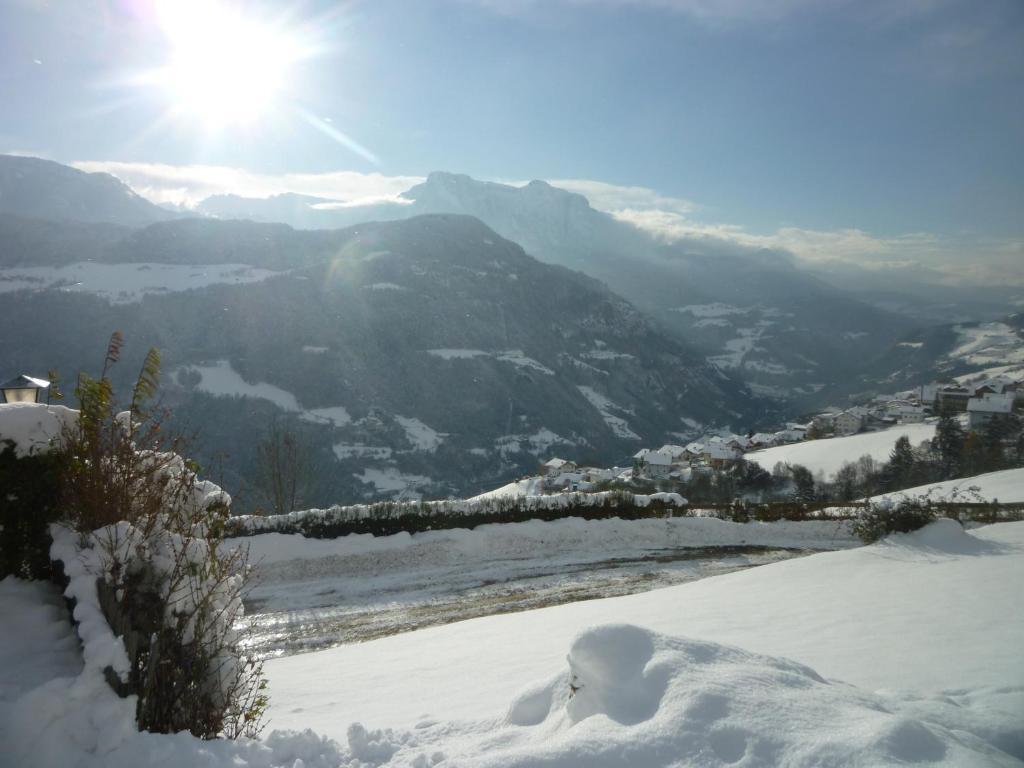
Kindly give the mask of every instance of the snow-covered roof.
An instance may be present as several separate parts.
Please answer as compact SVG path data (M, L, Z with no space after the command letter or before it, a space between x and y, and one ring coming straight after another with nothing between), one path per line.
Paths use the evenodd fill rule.
M657 450L661 453L667 454L673 458L677 458L686 452L686 448L682 446L674 444L666 444Z
M864 419L869 413L868 409L861 406L855 406L843 412L836 417L847 416Z
M709 459L729 459L736 458L737 453L730 445L711 443L706 448L706 453Z
M1008 414L1012 412L1014 401L1014 397L1012 393L1004 394L986 394L979 398L972 398L968 400L967 409L970 412L978 412L989 413Z
M546 462L545 462L544 466L550 469L559 469L568 465L576 466L572 462L558 458L553 458Z

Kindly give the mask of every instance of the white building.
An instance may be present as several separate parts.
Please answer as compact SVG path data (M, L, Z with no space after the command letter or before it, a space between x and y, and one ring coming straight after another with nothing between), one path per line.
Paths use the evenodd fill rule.
M855 434L860 431L863 427L868 414L866 409L862 407L854 407L842 412L835 417L835 431L837 435L846 436Z
M667 478L673 469L671 456L665 453L648 449L643 449L634 455L634 475L656 479Z
M577 466L574 462L557 458L553 458L542 465L542 473L549 477L553 477L565 473L576 472Z
M970 429L976 429L982 427L994 418L1005 418L1012 414L1014 401L1014 392L1000 394L985 394L980 397L970 398L967 403L968 425Z

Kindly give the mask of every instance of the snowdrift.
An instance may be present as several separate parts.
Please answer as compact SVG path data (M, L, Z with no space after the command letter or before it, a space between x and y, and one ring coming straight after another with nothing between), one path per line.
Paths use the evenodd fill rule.
M487 726L459 727L425 724L413 732L371 731L357 724L348 730L350 755L368 765L466 766L576 768L596 766L719 766L723 764L809 766L885 765L912 762L946 765L1020 765L1015 759L974 736L909 716L890 700L824 679L812 669L788 660L755 654L720 644L662 635L631 625L603 625L580 632L569 648L566 669L547 683L530 689L514 700L505 719Z

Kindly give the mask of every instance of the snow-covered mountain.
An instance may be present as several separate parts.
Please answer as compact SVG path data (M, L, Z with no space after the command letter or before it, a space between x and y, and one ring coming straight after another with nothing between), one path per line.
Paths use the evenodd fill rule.
M701 354L656 327L629 303L586 275L541 263L470 216L432 215L341 230L300 232L283 225L196 219L158 223L139 230L121 230L115 241L89 249L97 261L80 264L76 248L58 251L63 260L44 266L11 265L0 270L1 359L29 372L94 370L111 330L124 329L129 340L121 376L129 379L147 345L160 347L170 384L163 390L187 427L199 429L208 456L224 454L228 485L235 491L254 472L255 448L273 418L289 423L307 439L317 466L316 489L306 503L323 504L363 497L476 492L529 471L551 453L604 464L620 462L638 446L682 439L707 425L747 424L764 407L734 378L706 363ZM51 234L70 225L51 223L49 242L71 240Z
M427 213L459 213L474 216L539 259L581 271L603 281L676 334L704 351L710 361L748 380L759 393L795 410L845 393L864 359L874 357L914 325L907 318L865 303L796 266L785 253L744 248L709 237L666 243L591 206L585 197L537 180L520 187L476 180L468 176L436 172L402 195L404 203L366 206L310 206L285 221L301 226L333 226L369 220L386 220ZM272 201L248 201L251 218L266 218L281 207ZM237 215L246 211L241 199L234 199L232 211Z
M133 191L130 187L111 175L104 173L87 173L56 162L32 157L0 155L0 212L27 218L117 224L127 226L140 226L177 217L174 213L158 207Z

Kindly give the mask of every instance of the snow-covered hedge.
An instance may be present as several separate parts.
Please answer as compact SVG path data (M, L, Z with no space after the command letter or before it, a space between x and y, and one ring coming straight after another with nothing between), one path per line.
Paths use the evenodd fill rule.
M264 533L298 533L311 538L332 538L357 533L380 535L459 527L474 527L484 523L522 522L532 519L551 520L571 516L593 519L616 517L634 519L661 516L678 511L687 501L677 493L660 493L640 495L611 491L596 493L568 493L507 498L492 498L450 501L406 502L386 502L305 510L271 516L238 516L227 520L227 536L249 536Z

